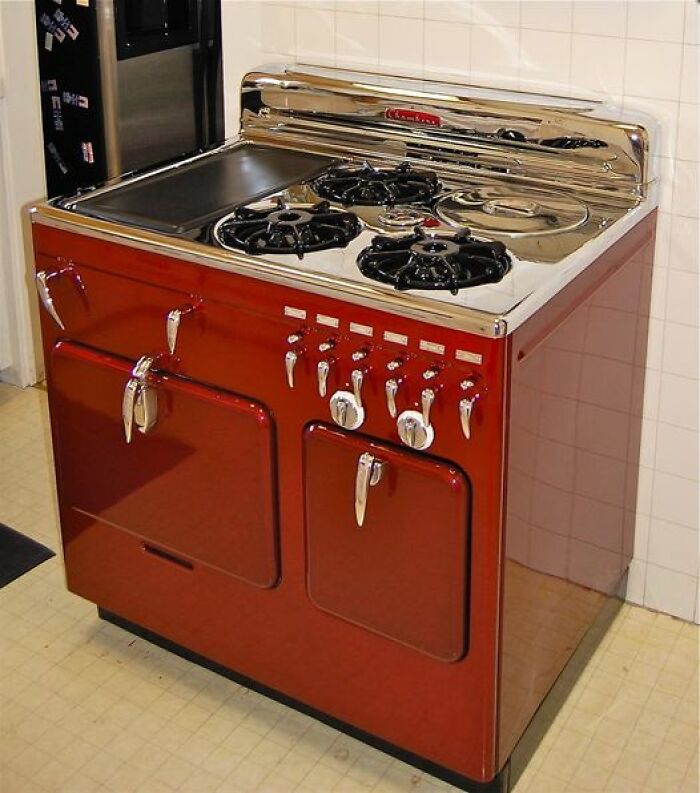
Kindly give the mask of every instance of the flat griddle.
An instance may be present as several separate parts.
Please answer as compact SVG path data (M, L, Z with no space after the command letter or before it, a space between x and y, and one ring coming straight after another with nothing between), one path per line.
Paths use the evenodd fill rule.
M289 185L303 182L319 174L336 161L328 157L250 144L243 144L160 172L102 193L76 201L70 205L76 212L100 219L114 221L168 234L181 235L197 229L231 211L235 206L253 201Z

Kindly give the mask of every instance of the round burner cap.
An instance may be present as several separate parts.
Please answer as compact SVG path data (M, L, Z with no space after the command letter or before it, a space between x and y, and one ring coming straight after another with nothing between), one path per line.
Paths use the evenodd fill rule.
M452 193L439 201L436 208L436 214L452 226L466 226L489 234L513 237L538 236L570 231L584 224L589 216L588 207L576 199L561 193L516 188L505 186L486 186Z

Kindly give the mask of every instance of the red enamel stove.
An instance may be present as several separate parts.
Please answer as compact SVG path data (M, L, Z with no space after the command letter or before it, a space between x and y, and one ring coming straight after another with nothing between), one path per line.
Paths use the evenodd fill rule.
M98 605L103 616L308 712L467 790L508 790L511 755L539 707L606 602L622 592L633 544L655 213L649 158L650 124L600 103L304 67L285 67L249 74L242 84L242 135L218 148L32 210L67 587Z

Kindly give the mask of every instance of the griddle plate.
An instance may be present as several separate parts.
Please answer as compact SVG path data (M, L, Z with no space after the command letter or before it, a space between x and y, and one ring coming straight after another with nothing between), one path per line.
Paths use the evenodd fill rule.
M78 201L75 205L76 212L97 218L114 221L169 234L184 234L193 229L197 229L229 212L237 205L250 202L289 185L305 181L316 176L336 161L330 158L299 152L255 145L242 145L162 172L101 194Z

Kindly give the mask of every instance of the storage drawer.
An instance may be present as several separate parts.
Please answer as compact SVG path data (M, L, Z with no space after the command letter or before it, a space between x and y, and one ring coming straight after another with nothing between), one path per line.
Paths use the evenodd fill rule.
M48 327L58 331L58 321L63 325L63 334L72 340L129 358L137 359L146 353L167 352L166 318L173 309L186 309L197 304L197 298L184 292L153 285L126 277L113 275L81 264L63 262L43 256L37 256L37 273L45 273L45 291L51 301L55 314ZM202 317L195 311L186 317L188 331L202 334Z
M259 587L273 587L279 579L276 493L272 419L266 409L258 403L166 374L154 378L152 388L156 401L156 424L145 434L134 428L130 444L126 440L121 401L134 364L69 343L58 343L50 357L50 397L61 502L64 509L75 510L143 538L148 545L146 550L174 563L207 565Z
M455 661L465 653L467 632L469 484L463 473L447 463L324 425L314 424L306 430L304 439L308 593L317 607L444 661ZM364 454L382 464L381 479L363 488L359 465ZM358 502L365 505L363 520L358 510Z

